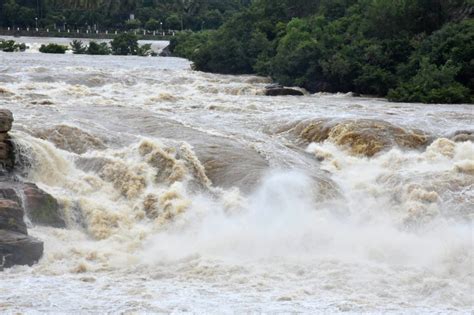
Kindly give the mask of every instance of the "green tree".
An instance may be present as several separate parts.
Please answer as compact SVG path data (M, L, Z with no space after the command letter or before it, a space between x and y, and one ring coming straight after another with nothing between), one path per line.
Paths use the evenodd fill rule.
M138 39L136 35L128 33L124 33L115 37L111 42L111 44L112 54L117 55L135 55L137 52L139 46L138 45Z

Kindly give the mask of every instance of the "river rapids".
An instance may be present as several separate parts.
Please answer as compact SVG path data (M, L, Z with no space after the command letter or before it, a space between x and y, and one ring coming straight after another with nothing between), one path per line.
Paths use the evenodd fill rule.
M192 71L187 59L39 54L40 53L0 53L0 107L10 109L16 117L12 134L21 162L21 175L58 199L68 229L30 226L29 233L45 242L44 257L33 267L16 266L0 273L0 313L154 313L163 312L226 313L258 312L351 313L471 313L474 305L473 235L474 201L474 145L472 141L474 114L472 105L391 104L381 99L319 94L301 96L273 97L263 96L268 79L254 76L227 76Z

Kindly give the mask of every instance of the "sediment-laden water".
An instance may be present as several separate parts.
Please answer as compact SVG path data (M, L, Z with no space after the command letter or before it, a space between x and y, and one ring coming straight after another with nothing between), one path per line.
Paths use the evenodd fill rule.
M277 312L470 313L473 308L473 258L474 146L471 135L474 118L472 105L395 104L372 98L356 98L349 95L308 95L301 97L263 97L267 79L253 76L228 76L193 72L185 59L165 58L0 53L0 107L10 109L15 116L13 135L25 176L59 200L68 228L30 227L29 233L45 241L45 255L35 267L14 267L0 273L0 313L55 312L59 313L94 312Z

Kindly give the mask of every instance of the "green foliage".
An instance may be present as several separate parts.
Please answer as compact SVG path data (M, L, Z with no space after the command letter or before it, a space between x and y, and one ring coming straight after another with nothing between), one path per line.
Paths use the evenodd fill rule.
M51 43L52 44L42 45L41 44L39 51L42 53L61 54L64 54L68 49L68 47L67 46Z
M108 44L104 42L102 43L98 43L94 41L90 41L86 53L90 55L107 55L111 54L111 50L108 45Z
M139 56L149 56L153 54L154 53L152 49L151 48L151 44L145 44L138 47L136 55L137 54Z
M79 1L61 0L0 0L0 27L35 27L37 16L39 26L48 28L68 26L82 28L95 25L103 29L135 29L143 26L151 30L159 30L155 24L144 25L138 21L146 22L153 20L163 23L163 28L175 30L189 29L196 31L208 28L217 28L223 23L224 19L249 4L250 0L118 0L114 1L106 0L83 0ZM136 20L128 21L129 13L135 13Z
M14 52L25 51L28 47L23 43L17 43L13 40L4 40L0 39L0 51L7 52Z
M388 98L393 101L406 102L441 103L467 103L474 100L469 95L469 89L460 83L454 80L461 67L454 66L451 61L442 66L437 66L429 62L428 58L424 58L421 63L420 68L417 74L407 82L402 83L398 88L389 91Z
M124 33L117 36L111 41L112 54L117 55L136 55L139 47L138 43L138 39L136 35L128 33Z
M302 86L310 91L347 92L386 96L390 89L390 99L429 102L466 102L473 99L474 83L474 21L468 15L474 8L474 3L463 0L318 0L314 1L298 0L255 0L250 7L232 16L214 32L181 33L170 43L173 54L193 60L196 70L224 73L256 73L270 76L281 84Z
M129 30L133 30L138 29L142 26L142 22L138 19L133 19L135 20L127 20L125 23L126 28Z
M147 30L152 31L160 30L160 26L161 26L159 21L153 18L151 18L146 22L145 27Z
M73 54L85 54L87 50L87 46L86 48L82 41L78 40L73 40L70 44Z

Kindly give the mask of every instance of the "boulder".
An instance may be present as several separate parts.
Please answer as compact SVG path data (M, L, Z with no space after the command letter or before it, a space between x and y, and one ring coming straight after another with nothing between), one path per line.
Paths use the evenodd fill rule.
M265 91L265 95L268 96L303 96L304 94L302 91L295 89L285 87L278 85L271 85L266 87Z
M11 130L13 121L13 116L11 111L6 109L0 109L0 133L5 133Z
M0 229L0 271L4 268L8 268L14 265L28 265L30 266L37 262L42 256L44 248L43 242L35 238L21 233Z
M62 228L66 227L65 221L61 214L60 208L57 201L54 197L42 190L37 185L30 183L26 183L23 185L24 201L24 208L29 218L33 224Z
M16 201L5 199L0 199L0 229L6 230L18 233L27 234L27 228L25 223L23 220L24 213L22 209Z

